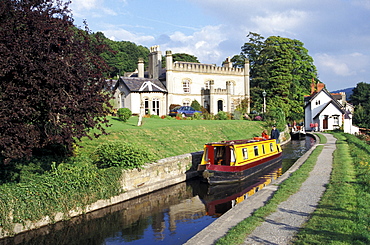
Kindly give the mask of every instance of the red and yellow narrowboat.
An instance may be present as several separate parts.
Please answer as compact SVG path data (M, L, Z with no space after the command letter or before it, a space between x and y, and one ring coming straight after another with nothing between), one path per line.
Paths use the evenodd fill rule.
M249 177L282 160L282 152L280 144L277 143L275 139L263 139L259 137L256 137L252 140L244 140L224 141L205 144L201 163L198 166L198 171L202 178L210 184L212 185L219 184L228 184L242 181Z

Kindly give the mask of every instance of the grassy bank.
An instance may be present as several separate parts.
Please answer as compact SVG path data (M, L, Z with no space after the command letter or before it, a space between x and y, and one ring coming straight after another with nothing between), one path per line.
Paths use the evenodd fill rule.
M316 148L309 157L304 164L279 186L279 189L275 193L273 197L268 201L266 205L258 209L250 216L228 231L228 233L217 241L216 244L221 245L241 244L250 233L258 226L263 222L266 217L277 210L278 205L282 202L286 200L293 194L297 192L300 188L302 183L308 178L309 174L315 166L318 156L321 152L323 148L321 145L316 147Z
M330 183L317 208L310 219L305 226L299 233L295 244L370 244L370 167L369 162L370 146L352 135L335 133L334 135L337 139L337 149L334 154L333 170Z
M86 139L80 144L84 147L78 151L82 155L91 155L95 148L102 143L109 141L122 141L132 143L146 148L156 155L157 159L169 157L202 150L205 143L224 140L247 139L256 136L260 136L264 128L261 122L241 120L174 120L151 118L143 118L143 125L139 127L137 125L138 117L131 117L126 123L119 121L115 118L111 118L112 127L107 128L110 135L102 136L92 141Z
M244 139L259 136L263 129L261 122L256 122L241 120L210 121L206 120L174 120L145 118L143 126L137 127L137 117L132 117L126 124L111 117L112 127L107 129L109 134L90 141L85 139L81 142L82 148L77 149L75 157L53 164L49 159L37 158L19 164L20 168L19 176L15 175L16 181L10 181L0 186L0 227L12 231L14 223L23 223L27 221L36 221L46 216L52 217L57 212L67 213L71 210L88 205L100 199L106 199L119 194L122 192L119 181L122 169L118 167L100 169L92 163L91 157L98 146L106 142L120 141L127 142L143 147L154 153L157 159L203 150L203 144L214 141ZM41 166L50 165L46 172Z

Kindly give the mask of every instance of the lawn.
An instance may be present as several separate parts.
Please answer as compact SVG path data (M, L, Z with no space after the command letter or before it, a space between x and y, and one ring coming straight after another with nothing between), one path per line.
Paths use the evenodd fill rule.
M131 117L126 123L118 120L118 118L110 117L109 119L112 126L107 128L108 135L101 136L97 139L90 140L86 138L79 144L84 147L78 150L79 154L84 155L91 155L97 146L105 142L112 141L122 141L127 142L148 148L159 159L203 150L204 143L226 140L247 139L256 136L260 136L263 129L263 122L240 120L183 120L152 118L143 118L143 125L137 127L138 117Z

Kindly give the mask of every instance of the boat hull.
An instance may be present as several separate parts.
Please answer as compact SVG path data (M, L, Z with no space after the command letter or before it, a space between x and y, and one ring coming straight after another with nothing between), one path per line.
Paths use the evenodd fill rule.
M305 139L306 135L305 133L299 132L292 132L291 135L292 140L300 140Z
M202 178L211 185L224 184L228 184L235 183L243 181L249 177L264 170L265 169L282 161L282 153L280 152L273 156L259 160L249 164L241 166L227 166L206 164L206 165L198 165L198 171Z

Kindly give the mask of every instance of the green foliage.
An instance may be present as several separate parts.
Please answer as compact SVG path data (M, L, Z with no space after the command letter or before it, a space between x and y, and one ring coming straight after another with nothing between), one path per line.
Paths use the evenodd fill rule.
M215 119L220 120L228 120L228 115L227 113L223 111L219 111L216 116Z
M193 118L194 119L199 120L203 118L203 117L202 113L196 113L198 112L194 113Z
M286 118L283 109L276 107L274 107L269 110L268 111L265 116L265 120L269 126L276 125L277 129L281 132L284 131L287 124L285 118Z
M122 76L126 72L131 72L137 69L138 59L141 58L143 59L145 64L148 64L149 49L143 46L139 45L139 46L132 42L126 41L114 41L109 39L105 37L103 33L99 32L91 35L94 37L98 37L104 40L105 45L109 46L109 51L102 52L100 55L106 62L111 68L109 75L112 78L118 75Z
M117 112L117 114L120 120L124 122L125 122L131 117L132 113L130 109L126 108L119 108Z
M249 42L244 44L241 55L235 58L235 65L240 66L243 57L247 57L250 62L251 91L251 108L257 111L262 111L263 99L262 92L266 90L267 94L266 99L267 107L277 107L282 108L286 116L290 120L297 120L303 118L303 96L309 94L310 85L312 78L317 78L316 66L314 66L312 57L308 55L308 51L303 47L303 43L297 40L273 36L266 39L257 33L249 33Z
M100 168L107 168L115 166L116 167L118 166L124 169L129 169L140 168L144 164L150 162L154 159L153 155L143 147L142 148L125 142L116 141L112 142L105 143L101 145L95 150L94 154L94 163Z
M23 178L20 183L11 183L0 185L0 226L9 231L12 230L13 223L23 223L27 221L36 221L46 216L53 218L56 212L62 212L68 217L69 210L76 210L94 202L100 199L106 199L121 193L119 179L122 173L117 169L113 168L104 170L99 170L93 165L85 159L80 158L58 165L53 165L51 170L43 174L34 173L34 175ZM13 217L12 221L9 216Z
M172 53L173 62L179 61L184 62L199 63L198 58L192 55L191 55L184 53L174 53L173 55ZM162 67L166 67L166 60L164 56L162 58Z
M193 100L191 104L191 107L198 111L202 110L201 109L201 106L199 102L197 100Z
M357 86L353 89L353 93L350 97L350 101L355 105L355 110L353 119L353 123L359 127L370 128L370 84L364 83L362 82L357 84Z

